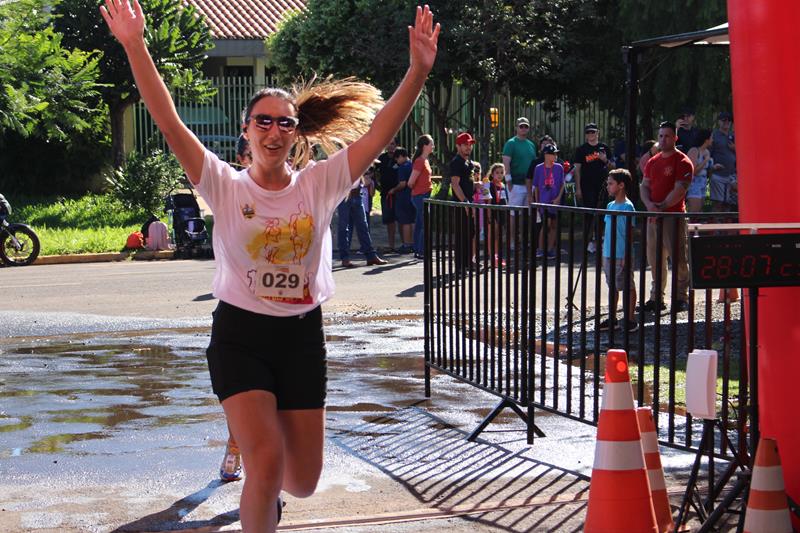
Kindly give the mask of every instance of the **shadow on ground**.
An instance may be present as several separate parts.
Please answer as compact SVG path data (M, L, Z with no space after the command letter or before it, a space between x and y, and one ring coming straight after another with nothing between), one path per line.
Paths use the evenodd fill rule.
M582 530L585 502L541 504L565 495L581 497L588 493L589 481L586 476L526 456L531 450L511 451L501 446L483 441L467 442L467 433L449 425L435 416L417 407L406 407L331 435L332 441L355 456L375 467L403 486L424 505L446 510L471 505L484 506L488 512L470 515L467 519L502 531L517 532L537 530L578 531ZM537 505L509 505L536 499ZM487 509L507 506L513 507L493 512Z

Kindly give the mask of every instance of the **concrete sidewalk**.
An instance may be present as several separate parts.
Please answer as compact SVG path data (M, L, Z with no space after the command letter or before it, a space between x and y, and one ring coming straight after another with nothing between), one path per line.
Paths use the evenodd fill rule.
M209 332L206 327L165 329L6 339L0 360L4 399L0 425L0 531L237 531L240 483L221 484L216 477L226 434L224 416L211 392L203 354ZM474 444L465 438L495 403L495 398L444 376L434 376L432 399L423 396L421 322L411 314L354 318L346 314L331 316L326 326L329 343L329 388L325 469L316 494L308 499L287 498L282 531L516 531L580 529L594 439L594 428L555 417L542 417L540 422L549 436L532 447L525 445L522 423L514 416L503 416Z
M216 304L208 292L214 265L211 261L174 261L153 263L102 265L59 265L6 271L16 287L0 322L10 324L22 319L32 325L20 335L4 338L0 353L0 531L239 531L238 504L242 483L221 484L216 475L227 432L223 414L210 388L204 353L209 334L209 311ZM421 316L422 263L390 254L391 265L382 268L334 269L339 291L326 312L329 370L325 467L316 495L307 499L287 498L282 531L379 532L473 532L578 531L582 528L596 435L595 427L544 412L536 412L536 422L547 435L528 447L522 421L513 414L503 413L474 443L465 439L498 402L497 398L444 375L433 373L431 399L424 398L423 330ZM674 505L679 502L683 482L694 455L661 448ZM163 285L125 285L122 279L163 279ZM91 297L99 300L89 315L78 300ZM129 316L112 316L129 306L137 311ZM44 286L52 278L62 282L58 288ZM56 290L62 304L45 295ZM133 307L133 293L145 303ZM378 225L374 233L385 236L385 229Z

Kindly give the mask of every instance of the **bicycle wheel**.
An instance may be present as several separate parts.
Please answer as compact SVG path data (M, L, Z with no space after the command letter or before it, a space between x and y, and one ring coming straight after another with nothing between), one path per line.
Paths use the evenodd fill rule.
M6 264L10 266L22 266L29 265L35 261L38 256L40 249L40 243L38 237L30 227L22 224L11 224L7 227L0 244L0 258Z

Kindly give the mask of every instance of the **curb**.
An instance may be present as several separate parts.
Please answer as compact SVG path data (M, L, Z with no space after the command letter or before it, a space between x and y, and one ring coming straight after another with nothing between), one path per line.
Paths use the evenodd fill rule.
M145 251L133 251L102 253L39 256L33 264L34 265L69 264L74 263L104 262L134 260L155 260L174 259L174 250Z

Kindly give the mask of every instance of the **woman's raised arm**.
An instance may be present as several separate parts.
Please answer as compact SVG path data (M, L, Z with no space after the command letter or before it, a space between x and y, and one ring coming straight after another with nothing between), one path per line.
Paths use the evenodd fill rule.
M348 148L348 159L351 175L357 178L371 165L375 158L394 137L408 116L422 89L435 60L440 27L438 23L434 26L432 13L426 4L423 8L417 7L415 23L413 27L409 26L410 66L405 76L392 96L376 116L369 130Z
M105 0L105 6L100 7L101 14L115 37L125 49L138 90L148 110L192 183L199 184L202 170L205 149L198 139L181 121L168 90L156 68L144 41L144 15L138 0L132 0L132 7L128 0Z

